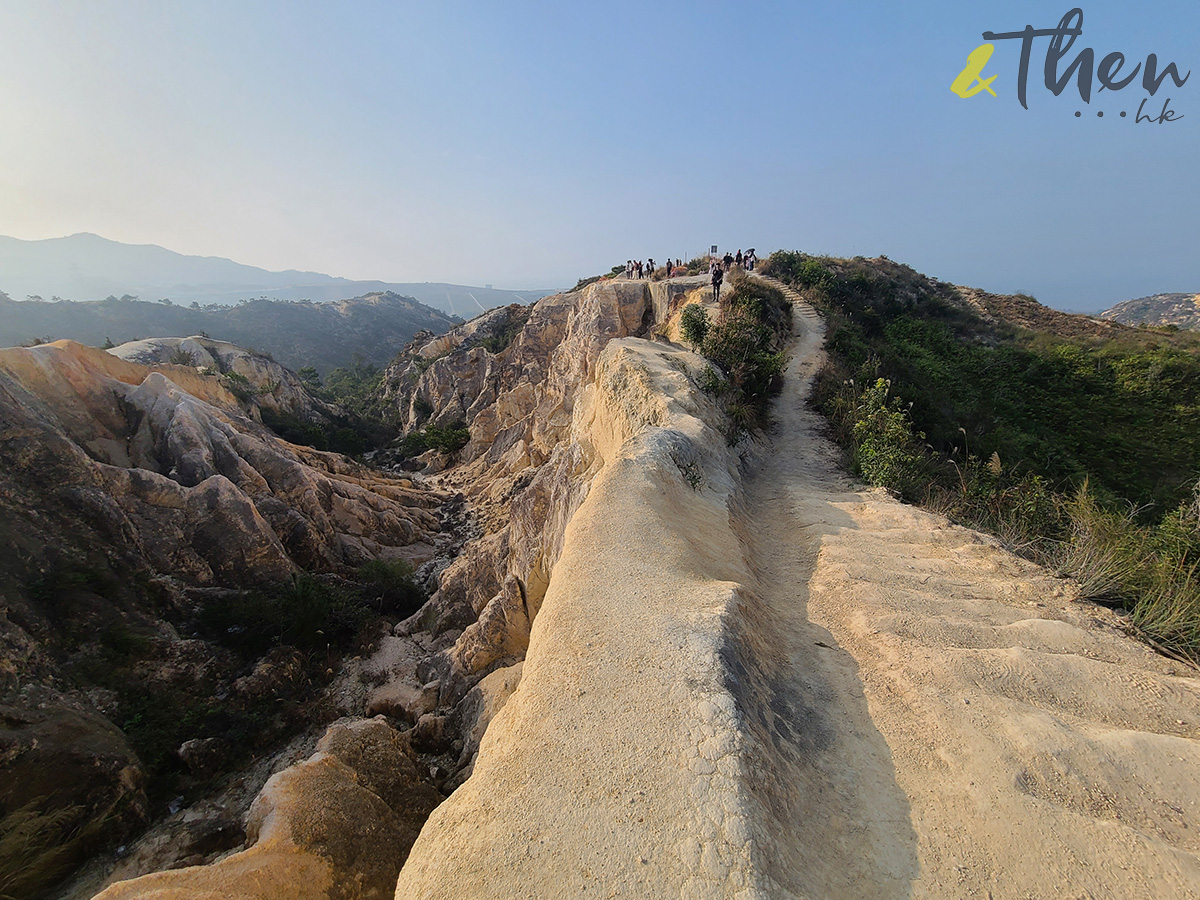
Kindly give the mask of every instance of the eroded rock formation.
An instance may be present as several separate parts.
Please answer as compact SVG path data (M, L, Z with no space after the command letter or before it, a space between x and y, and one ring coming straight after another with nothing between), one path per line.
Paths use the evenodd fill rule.
M178 749L158 744L179 731L177 718L186 714L218 723L223 708L247 721L270 704L271 715L259 727L269 734L285 727L274 722L308 687L308 670L277 659L265 699L240 690L243 663L229 651L186 632L214 599L241 596L236 590L281 591L299 571L352 576L361 563L390 556L422 564L442 543L437 508L445 496L336 456L283 442L249 416L221 379L190 366L134 363L98 349L64 341L0 351L0 533L6 548L0 563L0 642L5 650L0 667L0 783L17 785L2 798L0 830L22 827L34 835L24 868L40 873L23 891L54 880L98 846L125 835L147 814L147 767L170 768L162 759ZM223 740L179 749L180 758L199 776L220 768ZM156 758L141 760L114 721Z
M108 351L124 360L148 366L171 364L194 367L202 374L224 376L226 388L243 386L241 399L252 416L261 420L261 409L291 415L303 420L318 423L328 422L341 415L341 411L314 397L296 374L267 355L242 348L234 344L201 336L193 336L185 338L169 337L143 339L124 343Z
M392 896L398 871L429 812L441 802L443 796L429 784L406 737L379 719L351 721L330 726L311 758L272 777L251 806L246 825L248 848L209 865L168 871L117 884L97 895L97 900L126 900L149 897L159 900L190 900L201 897L245 900L286 897L295 900L378 900Z

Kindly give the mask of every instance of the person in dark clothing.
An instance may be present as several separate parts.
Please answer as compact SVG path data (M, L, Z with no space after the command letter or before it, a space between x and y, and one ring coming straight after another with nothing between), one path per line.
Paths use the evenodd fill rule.
M720 292L723 279L723 269L719 264L713 267L712 277L713 297L714 302L719 302L720 298Z
M739 249L735 255L734 262L737 267L741 268L743 265L744 258L741 250Z
M723 262L725 271L729 271L731 268L734 260L732 255L726 253L723 258Z

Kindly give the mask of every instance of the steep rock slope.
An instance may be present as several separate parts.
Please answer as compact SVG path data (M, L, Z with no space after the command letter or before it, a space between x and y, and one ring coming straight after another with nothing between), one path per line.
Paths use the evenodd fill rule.
M103 527L163 572L191 577L196 583L247 583L286 576L297 566L332 571L373 558L389 548L402 555L422 554L415 546L439 526L430 509L437 500L403 481L378 475L339 456L287 444L243 415L235 399L220 381L184 366L145 367L72 342L0 351L0 375L7 426L5 450L10 466L6 472L14 493L27 492L51 471L58 497L68 493L96 527ZM48 532L42 536L49 547L56 543ZM32 507L20 514L37 517Z
M503 446L497 448L491 409L471 407L473 438L461 467L447 474L448 483L470 485L471 505L488 530L440 578L440 590L425 609L385 642L365 667L378 684L369 706L416 725L401 735L402 742L424 752L442 753L441 781L451 788L466 776L483 730L518 682L531 619L536 616L538 579L547 580L563 527L604 461L602 453L617 436L575 436L569 422L575 405L621 404L627 377L646 378L640 368L601 374L596 365L602 347L622 334L649 330L657 298L642 285L625 285L542 301L531 311L512 307L481 318L422 359L451 352L429 369L428 394L444 412L463 400L453 378L483 361L482 386L513 414ZM336 849L321 829L299 828L295 814L285 811L282 826L256 831L252 812L249 848L215 865L147 876L112 887L105 897L190 896L213 890L227 896L374 896L380 872L392 865L392 886L404 852L381 856L372 849L390 833L385 824L368 825L359 848L354 849L358 825L347 829ZM294 800L286 809L313 811L321 798L325 760L319 752L311 761L278 777ZM333 801L334 815L383 823L364 806ZM480 343L498 330L509 330L508 344L492 352ZM413 654L413 646L447 647L430 661ZM256 806L271 805L280 788L269 784Z
M376 900L391 896L397 873L426 816L443 798L424 778L407 739L381 720L356 720L335 724L325 733L312 757L273 776L249 809L246 827L248 848L209 865L161 872L118 883L97 895L97 900L220 898L227 900L262 900L266 898Z
M109 350L112 354L128 361L148 366L174 364L194 367L203 374L224 376L227 386L240 392L252 415L261 419L261 410L290 415L309 422L326 423L342 415L342 411L312 396L302 380L292 371L266 355L245 349L229 342L213 340L202 336L149 338L125 343Z
M442 484L460 489L469 500L481 535L440 574L438 592L401 631L462 632L451 649L428 660L419 670L425 688L406 705L413 719L438 712L426 726L442 738L433 742L448 749L456 733L466 748L451 768L469 771L473 715L446 716L486 674L521 661L570 518L586 494L601 462L590 438L572 429L575 406L592 391L634 391L625 381L636 376L622 370L611 385L598 385L600 355L610 341L632 335L646 337L694 283L654 284L627 281L589 285L582 292L545 298L528 310L512 307L496 311L409 349L386 373L383 389L410 424L465 422L471 439L458 455L458 464L441 475Z
M270 704L254 730L274 734L276 713L291 706L266 695L295 696L307 682L297 651L280 648L248 673L232 653L190 633L211 603L243 596L234 589L280 590L300 570L347 576L362 562L390 555L420 562L432 556L442 539L436 509L445 496L366 469L342 457L285 444L249 417L220 380L186 366L136 364L97 349L66 341L32 348L0 350L0 534L7 549L0 559L0 647L0 828L31 827L39 855L0 858L22 874L5 888L19 897L61 874L97 847L123 835L148 815L146 771L159 760L140 759L115 723L144 736L140 746L172 757L177 745L158 747L188 713L210 722L219 745L233 715L249 719Z

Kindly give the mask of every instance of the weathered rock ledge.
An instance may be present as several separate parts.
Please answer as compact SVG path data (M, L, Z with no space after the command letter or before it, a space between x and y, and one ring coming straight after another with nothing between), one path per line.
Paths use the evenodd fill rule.
M564 527L561 547L533 622L518 687L486 729L472 776L430 817L400 875L396 897L579 897L596 890L603 896L750 896L758 888L755 831L746 783L744 738L729 681L729 623L751 578L736 529L737 460L716 427L719 414L688 376L700 368L700 359L681 349L636 339L611 340L597 358L594 376L572 407L568 442L591 464L587 494Z

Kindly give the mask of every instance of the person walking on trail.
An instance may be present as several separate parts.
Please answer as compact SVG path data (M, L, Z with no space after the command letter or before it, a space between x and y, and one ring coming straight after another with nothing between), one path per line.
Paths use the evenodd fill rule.
M718 264L713 267L711 279L713 290L713 300L719 304L721 287L723 279L723 268Z
M734 261L736 266L739 268L742 268L744 263L744 259L742 251L739 249L735 255Z

